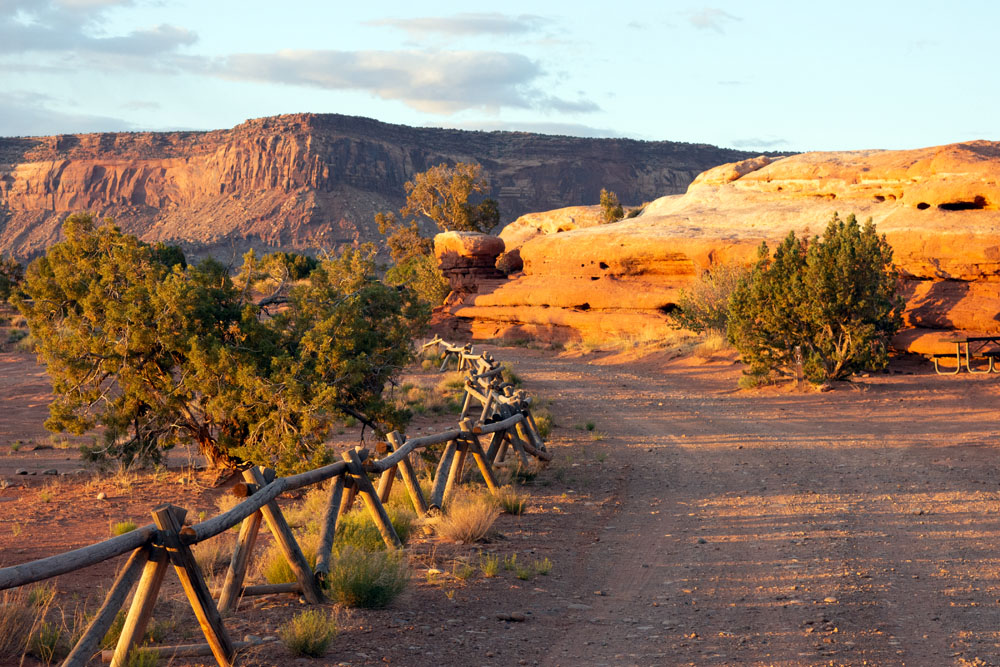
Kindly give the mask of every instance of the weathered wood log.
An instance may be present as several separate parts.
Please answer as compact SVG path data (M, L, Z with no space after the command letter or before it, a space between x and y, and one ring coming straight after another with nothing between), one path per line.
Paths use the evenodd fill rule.
M232 611L236 609L240 593L242 591L250 556L256 541L262 519L262 513L257 511L243 521L237 543L234 549L218 602L221 611Z
M205 583L200 570L189 547L180 540L180 532L182 511L169 504L159 506L153 510L153 517L172 563L214 656L221 667L229 667L232 663L234 648L223 624L217 608Z
M247 499L226 512L191 527L185 542L189 544L202 541L225 531L239 523L284 492L293 490L317 483L344 473L347 465L343 462L338 462L327 466L288 477L276 479L271 483L264 485ZM363 458L367 458L368 454L367 450L362 450L364 454Z
M264 584L244 586L241 591L241 595L246 597L253 596L290 593L299 594L303 592L301 585L297 582L290 583Z
M316 566L313 570L322 584L328 575L332 548L335 537L345 483L343 475L337 477L331 488L321 529Z
M380 501L384 504L388 502L396 475L397 473L398 465L385 470L380 476L379 485L377 491Z
M123 667L128 664L129 653L143 640L161 585L169 564L169 559L166 550L160 547L152 547L124 622L116 647L112 653L112 667Z
M467 390L466 390L461 411L459 417L460 420L465 418L471 406L473 395Z
M523 446L524 443L513 431L509 430L506 432L507 438L510 444L519 457L520 465L524 468L528 468L530 464Z
M404 456L397 465L398 469L412 501L416 512L421 517L426 516L429 508L425 499L416 474L409 456ZM387 439L394 451L399 451L405 444L401 439L400 434L394 431L388 434Z
M457 429L453 429L440 433L406 440L404 446L398 449L388 456L372 463L366 467L375 472L382 472L392 466L396 465L405 457L415 450L436 444L444 443L453 440L461 435L461 431Z
M486 452L486 459L492 465L496 461L499 450L504 438L504 431L498 431L491 434L490 444Z
M429 347L436 346L444 342L439 336L435 335L433 339L425 343L421 347L421 349L425 349Z
M478 422L485 422L487 418L491 416L491 412L494 400L495 400L495 395L492 389L487 391L486 399L482 405L482 409Z
M516 414L509 416L498 422L488 424L484 424L480 427L480 434L487 434L501 431L505 431L509 429L524 418L520 413L516 413Z
M339 517L344 515L353 509L357 497L358 489L353 476L346 473L344 477L345 491L342 495L338 516Z
M213 654L211 644L192 644L190 645L158 646L148 646L142 647L142 651L155 654L161 660L169 660L177 658L208 656ZM263 641L248 642L244 641L231 642L234 650L242 650L253 646L260 645ZM113 657L115 652L111 650L105 650L100 653L102 662L111 662L114 667Z
M114 538L71 551L32 561L0 569L0 590L18 587L87 567L132 551L150 542L156 532L155 525L149 524Z
M303 596L309 604L318 604L324 599L313 574L276 502L272 501L261 507L261 512L276 543L288 562L289 566L303 590ZM244 476L247 481L251 481L263 486L265 482L263 472L258 468L254 467L244 471Z
M447 479L442 499L442 503L438 507L443 509L444 503L449 501L455 486L460 483L461 478L467 453L467 444L464 438L457 441L456 446L456 452L453 458L452 464L447 474Z
M116 578L102 605L84 632L62 664L65 667L83 667L97 651L101 640L107 633L133 586L140 576L149 558L150 547L144 546L134 551Z
M442 508L447 482L457 448L456 440L450 440L441 456L438 467L435 474L433 487L431 492L430 507L440 509Z
M375 524L388 548L402 548L402 543L391 523L389 517L364 469L356 450L349 450L342 454L348 464L354 483Z
M492 494L496 494L499 489L499 485L496 479L490 464L478 438L473 434L467 441L469 451L472 455L488 488Z

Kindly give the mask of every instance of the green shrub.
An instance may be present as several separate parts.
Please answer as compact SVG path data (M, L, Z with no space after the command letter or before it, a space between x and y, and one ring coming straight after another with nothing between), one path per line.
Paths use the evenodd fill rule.
M112 523L111 532L113 536L119 536L137 529L137 525L134 521L128 520Z
M602 210L602 221L605 223L611 223L621 220L624 216L624 211L616 194L603 188L600 193L599 203Z
M668 315L669 319L677 326L697 332L714 332L722 334L726 333L729 314L729 303L731 295L749 277L750 269L739 264L721 264L703 272L685 288L680 291L677 308Z
M127 663L127 667L156 667L159 663L159 656L157 652L140 648L137 648L129 653L129 658Z
M409 582L410 574L403 554L397 551L367 551L350 546L345 546L336 553L331 563L330 574L326 583L328 594L334 600L353 607L368 608L381 608L386 606L404 590Z
M43 622L36 626L28 641L28 651L42 662L49 664L62 659L67 655L71 649L70 641L62 627L53 623Z
M338 632L336 620L322 609L314 609L302 612L289 621L279 627L278 634L289 650L296 656L322 657Z
M526 508L528 500L527 495L518 491L510 486L504 486L499 489L495 497L497 502L502 510L506 513L514 515L521 515Z
M337 530L334 542L335 547L351 546L369 551L384 550L386 546L383 538L367 510L350 512L339 518L337 525ZM391 523L401 541L405 544L411 535L416 517L414 513L401 504L387 504L385 508ZM403 486L401 480L397 480L398 486Z
M480 568L484 577L490 578L494 577L498 574L500 565L500 559L499 555L480 552L479 556L480 564Z
M532 415L539 435L543 440L549 437L553 423L553 418L550 410L546 407L540 407L532 411Z
M856 372L881 370L887 364L889 340L902 324L903 301L896 293L898 275L892 264L892 251L884 236L879 237L870 219L862 228L852 214L842 221L835 213L822 236L809 241L797 239L791 232L771 257L766 244L761 245L758 261L750 276L731 296L728 338L741 354L750 374L759 376L792 375L800 362L806 379L816 383L848 377Z

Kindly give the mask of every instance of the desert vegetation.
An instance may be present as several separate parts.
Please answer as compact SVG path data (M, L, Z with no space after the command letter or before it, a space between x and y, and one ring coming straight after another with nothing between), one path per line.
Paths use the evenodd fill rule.
M728 337L747 365L749 378L762 380L778 375L796 375L800 368L806 379L817 383L845 378L857 372L882 370L888 362L888 341L902 324L903 300L896 294L898 275L892 263L892 251L884 237L879 237L871 220L861 226L853 214L842 219L835 213L821 238L798 239L792 231L771 256L766 244L761 245L757 263L747 278L733 291L729 302Z
M390 284L412 286L423 300L432 305L439 305L449 293L448 283L439 269L433 253L433 240L422 234L420 221L429 220L441 231L455 231L490 232L499 222L499 210L496 200L486 197L474 205L471 200L488 192L488 184L480 165L459 162L452 166L443 163L417 175L405 184L407 199L398 216L391 212L377 213L375 219L380 232L386 236L386 245L393 263L385 275Z
M79 434L102 426L104 443L90 450L91 457L109 457L129 463L158 460L164 450L186 440L194 441L209 461L222 467L249 460L285 471L318 465L329 456L322 442L334 424L348 415L380 433L402 425L403 415L384 394L385 387L411 359L411 337L422 328L428 314L410 288L388 286L377 279L373 247L350 249L320 262L301 282L282 292L255 298L252 284L262 266L251 253L246 259L242 284L212 259L189 267L176 250L146 245L107 222L100 226L87 214L68 217L63 229L66 239L30 265L14 301L28 322L41 361L45 363L55 391L46 428Z

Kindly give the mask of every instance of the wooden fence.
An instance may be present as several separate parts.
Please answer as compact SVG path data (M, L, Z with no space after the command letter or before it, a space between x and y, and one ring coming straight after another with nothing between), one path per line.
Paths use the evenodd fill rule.
M398 474L420 517L442 510L452 488L460 482L470 453L492 494L499 488L492 468L514 450L520 464L527 464L529 455L545 461L551 460L531 414L531 399L502 380L502 369L489 354L474 354L471 346L457 347L435 337L423 349L438 348L442 357L441 371L452 361L468 371L462 415L456 429L408 440L396 432L389 433L382 458L375 460L369 450L357 447L342 454L343 461L292 476L278 478L273 470L257 467L246 470L234 492L246 498L230 510L195 525L185 525L186 510L168 503L152 509L153 522L123 535L62 554L0 569L0 590L11 589L79 570L124 554L131 553L94 617L63 663L64 667L85 665L96 655L99 644L138 581L117 645L103 656L115 667L123 667L145 633L165 575L172 564L207 641L203 644L148 648L166 657L213 655L220 666L232 665L236 650L248 644L230 640L219 612L233 612L242 597L285 592L299 594L311 605L323 601L322 584L329 575L331 551L338 518L351 509L359 495L389 549L402 546L384 507ZM333 479L321 528L317 563L312 571L276 501L280 494L323 482ZM262 521L266 525L297 580L289 584L245 585L245 578ZM241 523L239 535L222 588L214 600L190 547L228 530ZM420 450L443 445L429 498L424 497L410 457ZM474 399L482 406L477 420L468 418ZM377 489L368 474L378 475ZM480 438L490 437L485 449Z

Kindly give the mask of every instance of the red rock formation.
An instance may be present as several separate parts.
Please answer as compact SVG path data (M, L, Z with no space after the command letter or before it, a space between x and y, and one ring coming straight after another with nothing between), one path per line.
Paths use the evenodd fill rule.
M908 151L861 151L838 153L812 153L777 159L762 157L717 167L698 176L684 195L664 197L648 205L639 217L618 223L538 236L520 246L524 274L496 285L452 309L477 336L494 337L514 329L558 339L662 331L667 325L663 313L675 305L678 291L702 270L725 261L751 261L762 240L773 246L790 231L809 235L820 234L834 212L872 219L889 241L902 274L908 330L897 336L897 347L923 353L946 350L943 332L1000 333L1000 144L979 141Z
M749 154L701 145L609 139L585 139L505 132L477 132L413 128L346 116L304 114L251 120L230 130L207 132L111 133L0 140L0 251L24 258L36 255L58 239L61 221L70 213L82 210L113 217L122 228L143 238L181 244L189 253L214 255L226 259L251 247L266 250L313 250L380 238L372 221L375 211L399 209L403 202L403 184L415 174L441 162L469 161L482 163L506 221L526 211L562 206L569 201L596 201L601 186L616 189L625 201L642 201L666 192L681 192L703 169Z

